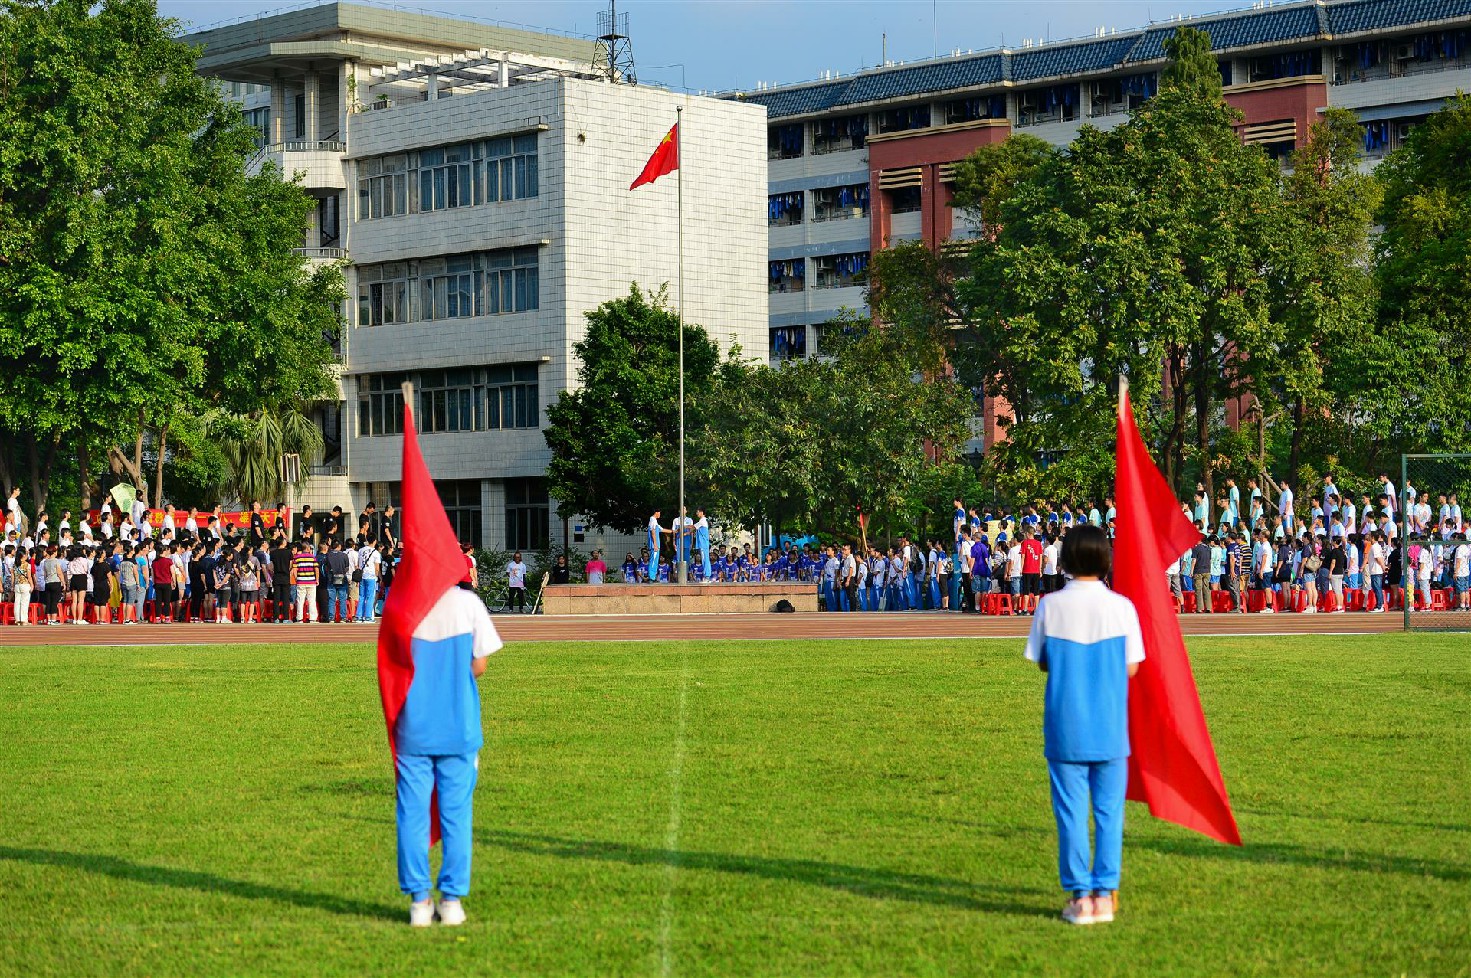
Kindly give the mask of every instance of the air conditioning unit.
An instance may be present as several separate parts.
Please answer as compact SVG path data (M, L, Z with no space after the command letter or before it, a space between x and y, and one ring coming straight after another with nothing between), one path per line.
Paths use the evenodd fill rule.
M1395 47L1394 54L1394 59L1402 61L1415 59L1415 50L1413 44L1400 44Z

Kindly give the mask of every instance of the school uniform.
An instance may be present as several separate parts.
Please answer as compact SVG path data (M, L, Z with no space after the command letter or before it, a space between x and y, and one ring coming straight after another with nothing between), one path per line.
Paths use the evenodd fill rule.
M1059 875L1062 888L1073 893L1109 892L1119 888L1129 745L1127 713L1129 665L1144 661L1144 649L1138 616L1132 602L1096 581L1070 581L1065 588L1041 599L1026 645L1026 659L1047 665L1047 680L1044 705L1044 754L1048 762L1053 808L1059 835ZM1090 810L1097 832L1090 859L1089 831Z
M472 592L453 587L443 595L412 635L413 678L394 729L397 776L396 813L399 882L401 890L418 902L429 897L430 800L437 788L443 855L438 887L443 897L463 897L469 892L473 835L472 800L478 774L478 753L483 744L480 699L471 660L491 655L503 646L481 600Z

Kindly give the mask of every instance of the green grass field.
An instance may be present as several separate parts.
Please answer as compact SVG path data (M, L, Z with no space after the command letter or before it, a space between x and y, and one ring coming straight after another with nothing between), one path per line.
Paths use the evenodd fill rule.
M481 686L488 728L476 806L475 880L466 928L411 931L395 877L392 785L370 648L338 646L0 650L0 826L0 975L761 975L858 974L1135 975L1469 975L1471 963L1471 638L1398 636L1194 640L1191 653L1247 847L1227 849L1129 808L1121 918L1112 925L1071 929L1056 920L1055 840L1040 749L1041 675L1020 660L1019 641L519 645L496 656Z

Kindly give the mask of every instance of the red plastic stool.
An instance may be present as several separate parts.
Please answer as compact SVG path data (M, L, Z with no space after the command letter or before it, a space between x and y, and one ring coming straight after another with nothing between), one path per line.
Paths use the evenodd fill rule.
M1191 591L1183 592L1183 604L1185 613L1194 613L1197 609L1197 601L1195 592Z

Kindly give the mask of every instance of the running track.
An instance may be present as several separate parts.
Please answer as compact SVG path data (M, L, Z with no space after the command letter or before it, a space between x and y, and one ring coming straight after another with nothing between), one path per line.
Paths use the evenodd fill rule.
M1030 618L966 615L944 612L917 613L644 615L622 616L494 616L495 625L506 642L543 642L756 639L814 639L997 638L1025 636ZM163 645L376 642L376 624L317 624L303 625L190 623L169 625L80 625L0 627L0 647L55 645L94 647ZM1338 615L1277 614L1273 615L1182 615L1182 631L1188 635L1370 634L1402 630L1403 620L1400 614L1349 613Z

